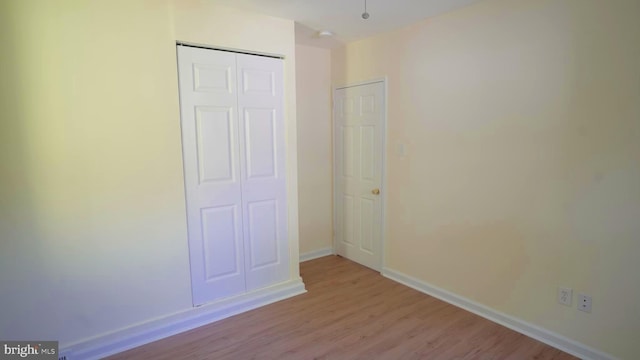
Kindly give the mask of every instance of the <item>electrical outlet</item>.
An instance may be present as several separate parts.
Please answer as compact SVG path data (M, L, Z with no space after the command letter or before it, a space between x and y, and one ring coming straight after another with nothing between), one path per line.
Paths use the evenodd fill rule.
M568 306L571 306L572 302L572 289L568 288L559 287L558 290L558 303Z
M592 305L592 297L584 294L579 294L578 297L578 310L583 311L589 313L591 313Z

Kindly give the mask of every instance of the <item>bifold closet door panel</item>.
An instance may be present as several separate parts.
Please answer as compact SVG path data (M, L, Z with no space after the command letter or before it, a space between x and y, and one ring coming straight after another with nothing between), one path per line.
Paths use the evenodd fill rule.
M179 81L184 172L193 303L197 305L246 292L245 279L242 186L237 99L237 75L236 54L232 53L184 46L178 46Z
M245 242L245 264L247 289L252 290L288 280L289 276L289 253L287 229L284 124L283 101L283 61L279 59L241 54L237 54L237 70L240 149L242 176L242 184L243 222Z

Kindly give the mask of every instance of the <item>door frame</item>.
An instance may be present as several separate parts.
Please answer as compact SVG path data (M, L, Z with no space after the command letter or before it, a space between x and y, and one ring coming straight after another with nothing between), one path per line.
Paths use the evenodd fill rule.
M295 259L295 265L291 255L292 251L291 230L291 222L289 219L292 211L289 205L291 204L290 193L291 189L289 175L288 150L287 152L288 143L286 135L287 127L286 114L286 98L285 85L286 77L285 73L286 64L283 56L260 54L244 51L239 51L208 46L192 45L181 42L176 42L176 57L178 88L178 94L180 98L180 112L179 117L182 166L183 180L185 201L187 233L187 240L189 249L189 271L191 275L191 298L193 306L196 307L207 304L222 302L232 298L243 297L250 297L252 293L259 292L267 288L278 284L282 284L294 278L292 268L298 269L297 256ZM253 276L253 284L251 284L250 274L255 268L247 265L251 263L247 258L251 253L247 250L250 240L244 235L249 234L247 226L249 207L243 204L247 198L242 190L240 190L240 201L234 204L239 208L238 215L241 223L240 228L237 232L240 236L240 247L242 251L236 249L236 253L241 253L240 262L236 262L237 267L242 269L242 274L244 291L230 294L216 295L219 297L211 298L205 298L202 294L207 291L202 291L202 286L206 287L207 280L205 275L205 279L197 284L194 280L193 248L198 248L193 246L193 238L197 238L192 231L192 219L189 193L193 191L192 187L187 178L187 174L194 172L187 169L187 162L186 149L194 144L197 149L199 140L195 140L191 145L185 138L185 122L190 116L185 117L184 109L185 105L183 100L189 98L190 92L183 92L182 81L183 73L181 63L183 60L191 66L192 61L188 62L184 60L191 60L192 54L183 58L181 55L181 49L186 51L187 48L203 52L224 54L228 55L233 54L234 58L234 71L231 75L235 84L234 96L235 100L234 109L231 111L235 113L236 121L230 120L236 125L230 126L237 128L234 135L231 130L229 132L231 136L237 135L234 141L230 142L229 148L232 148L232 143L236 142L238 153L236 159L230 162L237 163L237 174L230 177L234 178L237 177L237 182L240 184L250 177L241 175L243 171L242 168L248 166L242 164L242 144L244 137L240 129L243 127L238 124L244 123L241 114L241 99L239 90L241 81L239 80L241 67L241 57L258 59L261 61L278 61L278 71L283 73L278 77L280 82L279 86L273 85L281 89L278 92L276 89L274 99L279 97L278 102L280 109L276 106L274 107L276 115L280 113L281 132L274 132L274 136L273 147L281 146L281 150L275 150L274 155L279 153L282 158L274 160L274 171L284 178L280 185L284 188L284 193L281 188L277 193L283 193L284 196L283 206L275 206L276 210L280 208L284 207L284 214L279 216L275 215L277 229L283 224L286 241L280 241L284 236L278 236L275 240L277 244L276 248L277 258L281 258L274 263L279 265L285 262L286 266L277 266L277 276L273 273L266 277ZM204 238L203 231L204 226L202 218L202 211L200 207L197 211L192 212L200 214L200 228L198 232ZM278 163L285 167L281 172L278 168ZM206 107L216 107L221 105L213 105L210 104ZM279 133L283 141L277 141ZM196 288L200 288L199 293L201 294L196 295ZM265 282L272 282L277 280L277 283L272 283L262 284ZM206 246L204 246L202 253L206 253ZM255 106L244 106L247 108L255 108ZM274 118L274 123L278 122L278 118ZM280 232L276 229L276 233L282 234L282 229ZM281 252L286 252L286 256L282 256ZM277 200L281 195L275 195ZM192 68L187 72L191 74ZM225 288L230 288L233 286L225 286ZM268 200L266 199L260 199L257 201ZM278 222L278 218L284 220ZM221 275L227 278L231 276ZM294 203L297 205L297 198ZM279 127L274 124L274 128ZM216 207L211 204L211 208ZM206 265L203 265L205 269L206 273ZM200 155L196 155L196 160L199 156ZM295 240L297 246L297 237ZM196 164L196 168L200 167ZM201 273L203 271L195 271ZM258 267L265 267L261 265ZM300 281L302 280L297 276Z
M336 149L335 133L336 129L336 121L335 112L336 108L335 97L337 90L347 88L378 83L382 83L383 87L383 93L384 109L382 123L382 141L381 186L382 190L381 203L381 220L380 228L381 234L380 255L380 272L382 273L386 267L386 239L387 219L386 215L387 193L387 157L388 129L388 79L386 75L385 77L375 78L368 80L340 85L333 85L332 90L331 104L332 128L332 158L333 162L332 167L333 172L332 177L333 194L332 199L333 222L332 227L332 250L334 255L337 255L336 231L337 217L337 211L336 207L338 195L336 191L338 182L336 165L338 155Z

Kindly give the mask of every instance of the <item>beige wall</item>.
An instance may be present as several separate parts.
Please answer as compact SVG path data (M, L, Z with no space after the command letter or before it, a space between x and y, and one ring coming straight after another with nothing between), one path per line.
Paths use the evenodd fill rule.
M632 359L640 353L640 260L640 20L640 3L636 0L522 0L487 0L388 34L353 43L332 53L332 78L335 85L388 76L388 189L385 266L621 358ZM574 288L574 302L571 308L556 304L556 290L559 285ZM593 312L588 314L575 310L577 291L593 295ZM399 144L407 144L408 154L402 158L395 153Z
M292 278L297 278L297 172L295 110L295 51L293 22L241 12L194 0L146 1L17 0L0 2L0 40L3 45L0 67L0 176L0 289L0 339L57 339L61 346L191 308L191 300L181 152L175 40L285 55L288 190L292 269Z
M321 48L301 45L296 45L296 60L298 140L299 194L300 254L321 250L325 250L332 247L332 176L331 95L330 50Z

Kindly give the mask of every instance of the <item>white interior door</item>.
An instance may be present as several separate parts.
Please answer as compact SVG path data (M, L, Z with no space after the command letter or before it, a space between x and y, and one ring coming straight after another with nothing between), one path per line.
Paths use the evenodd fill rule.
M289 276L289 265L287 225L283 101L283 65L280 59L184 46L178 46L178 54L182 139L193 303L197 305L287 280Z
M283 65L281 59L237 54L238 99L240 130L240 150L242 181L242 199L244 215L245 257L246 281L248 291L287 280L289 276L289 261L287 231L286 192L285 169L283 99Z
M178 47L182 139L191 273L193 301L195 305L244 292L246 288L244 270L243 224L241 186L239 128L237 104L236 54L183 46Z
M336 249L338 254L371 268L380 271L382 259L382 188L385 104L383 81L368 84L337 89L334 97L335 181Z

